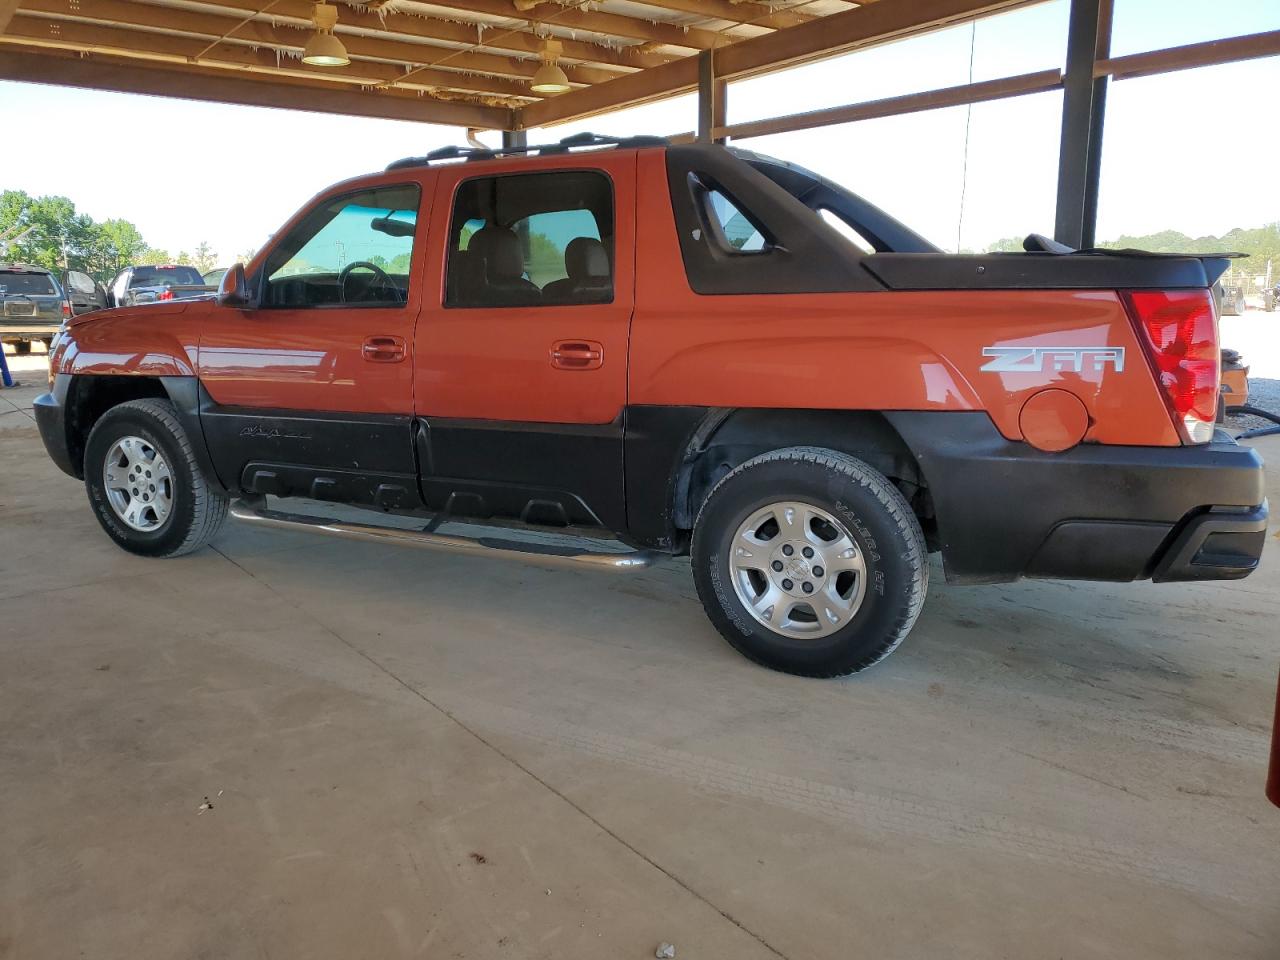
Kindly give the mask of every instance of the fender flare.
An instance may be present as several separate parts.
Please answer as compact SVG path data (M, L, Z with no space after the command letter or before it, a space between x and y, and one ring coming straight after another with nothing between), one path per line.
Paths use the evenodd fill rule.
M717 480L736 465L769 450L801 445L825 447L861 458L883 474L921 486L926 486L918 461L899 433L881 411L788 409L710 408L696 424L671 468L668 505L671 531L691 530L700 504Z
M225 493L237 492L226 485L218 474L208 448L201 421L201 412L213 403L197 376L160 376L159 380L174 407L178 418L189 438L196 461L211 486Z

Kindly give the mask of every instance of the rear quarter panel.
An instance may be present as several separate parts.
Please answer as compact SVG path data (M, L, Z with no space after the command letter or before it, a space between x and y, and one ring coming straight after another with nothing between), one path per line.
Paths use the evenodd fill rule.
M986 411L1006 439L1022 440L1018 414L1029 396L1047 387L1070 391L1082 401L1091 418L1085 442L1172 447L1181 443L1121 299L1115 291L1045 290L885 292L724 296L700 296L688 287L669 202L646 204L638 226L638 284L631 343L629 403L638 404L801 409ZM1123 348L1123 365L1086 359L1079 371L1046 360L1041 369L1024 372L988 372L984 347ZM640 195L669 197L665 168L659 153L641 154Z

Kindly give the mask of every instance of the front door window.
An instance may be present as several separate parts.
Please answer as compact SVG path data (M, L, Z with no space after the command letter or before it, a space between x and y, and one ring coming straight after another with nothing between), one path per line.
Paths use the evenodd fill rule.
M410 273L420 196L418 185L401 185L371 189L323 201L300 221L271 252L264 269L265 281L262 302L264 308L369 308L401 306L408 300Z

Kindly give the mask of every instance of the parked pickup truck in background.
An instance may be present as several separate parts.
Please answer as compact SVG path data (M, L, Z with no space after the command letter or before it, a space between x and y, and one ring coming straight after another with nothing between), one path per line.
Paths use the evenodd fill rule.
M949 256L848 190L795 165L729 147L581 137L524 152L447 148L332 187L307 204L250 263L229 269L217 297L111 310L71 320L52 357L50 391L34 403L47 451L65 472L84 481L97 521L122 548L147 556L176 556L204 545L228 515L269 526L625 572L686 552L709 620L747 658L810 677L853 673L887 656L910 631L924 603L933 551L951 582L988 583L1031 577L1166 581L1243 578L1259 563L1267 517L1260 457L1215 428L1219 383L1217 320L1210 287L1227 265L1223 258L1074 252L1032 236L1024 253ZM267 495L329 500L431 518L421 530L274 510ZM468 537L440 530L443 521L480 519L492 524L566 528L598 538L545 547L549 538Z
M180 265L140 265L127 267L120 271L108 287L108 298L111 306L118 307L175 300L182 300L211 295L216 292L216 287L207 285L195 267Z

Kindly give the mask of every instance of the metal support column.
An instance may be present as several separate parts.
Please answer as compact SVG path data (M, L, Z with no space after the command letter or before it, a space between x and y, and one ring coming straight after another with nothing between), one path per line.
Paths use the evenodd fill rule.
M1055 230L1055 239L1072 247L1083 248L1094 246L1105 104L1108 81L1106 77L1094 78L1095 61L1109 57L1111 29L1112 0L1071 0L1063 105Z
M523 130L517 131L502 131L502 146L504 149L523 148L527 146L527 132Z
M712 130L726 125L726 106L727 82L714 76L713 50L704 50L699 55L698 116L698 130L697 137L700 142L711 142L724 143L724 138L713 139Z

